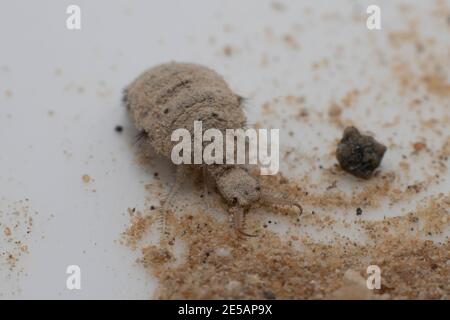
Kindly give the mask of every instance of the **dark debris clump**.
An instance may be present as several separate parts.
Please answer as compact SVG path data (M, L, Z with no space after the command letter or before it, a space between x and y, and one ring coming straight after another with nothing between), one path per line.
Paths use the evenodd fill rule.
M387 149L384 145L378 142L372 137L367 135L363 135L354 127L347 127L344 131L343 137L340 142L337 148L336 155L338 161L343 170L357 177L365 179L369 179L374 171L380 164Z

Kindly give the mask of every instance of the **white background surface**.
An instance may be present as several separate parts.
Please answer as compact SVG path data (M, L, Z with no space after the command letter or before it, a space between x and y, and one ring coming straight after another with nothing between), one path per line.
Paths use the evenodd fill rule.
M253 0L237 1L22 1L1 1L0 6L0 195L0 209L6 215L9 206L28 197L31 212L36 212L32 234L26 240L30 253L20 258L19 265L25 272L18 274L0 266L0 298L149 298L155 283L142 268L134 265L136 254L115 242L129 221L126 211L129 207L142 208L147 194L144 185L153 179L153 172L160 172L162 181L169 185L173 178L170 166L163 162L156 168L145 168L135 162L132 143L134 132L120 103L122 89L144 69L169 60L196 62L213 68L223 75L237 93L249 98L247 112L250 124L258 120L261 104L275 97L292 94L306 94L310 108L325 108L331 100L342 96L353 86L363 86L375 78L382 78L385 71L371 68L372 54L370 45L358 47L357 51L347 50L336 67L314 82L310 64L325 57L331 58L335 46L351 47L357 41L367 41L368 33L364 20L358 23L352 20L353 15L365 17L366 3L349 1L288 1L284 12L275 11L268 1ZM309 152L317 142L317 131L331 140L340 136L340 131L322 126L301 128L294 120L289 126L302 136L302 140L282 138L282 147L295 147L300 152ZM65 288L66 267L73 263L82 268L82 291L70 291ZM66 30L66 9L69 4L78 4L82 11L82 31ZM396 18L393 4L382 2L384 31L402 24ZM375 113L365 124L372 129L380 119L393 118L402 112L394 108L389 112ZM280 38L287 32L294 34L302 50L291 50ZM391 169L396 166L394 153L383 162L384 168ZM236 48L231 57L224 55L223 48L226 44ZM262 69L260 63L263 53L267 56L271 66ZM119 124L125 127L124 134L117 134L113 128ZM89 174L94 181L84 185L82 174ZM338 15L327 23L320 18L327 14ZM395 106L399 99L388 94L385 98ZM377 135L382 141L390 132L377 131ZM449 183L439 186L443 192L449 190ZM274 34L273 39L267 39L267 28ZM401 140L406 134L397 128ZM9 97L3 94L7 89L13 94ZM159 205L159 197L154 196L154 204ZM364 114L354 114L355 118L364 118ZM362 104L372 103L369 96ZM279 127L280 123L274 120L273 127Z

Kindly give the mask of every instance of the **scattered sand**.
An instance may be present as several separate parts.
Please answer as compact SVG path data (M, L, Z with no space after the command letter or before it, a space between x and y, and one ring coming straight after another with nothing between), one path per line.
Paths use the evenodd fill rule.
M337 236L329 244L315 242L306 235L279 235L264 228L259 228L258 237L244 240L236 237L228 221L220 221L203 212L192 213L186 212L179 216L169 219L174 238L186 246L186 255L178 262L170 248L144 244L141 248L142 258L138 261L153 275L159 279L159 287L153 298L164 299L330 299L336 298L379 299L450 299L449 269L450 253L450 242L436 243L421 236L430 232L440 233L449 226L448 216L450 207L450 197L446 196L430 202L428 206L408 215L376 222L366 222L359 220L354 223L363 228L368 239L366 243ZM370 291L364 286L348 279L350 273L363 279L367 279L366 268L370 265L378 265L382 272L382 286L380 290ZM138 239L141 235L142 222L135 220L129 230L139 229ZM251 221L252 225L261 223L257 218Z
M19 266L19 262L23 255L29 253L27 242L31 234L33 227L33 218L30 209L28 200L22 200L9 205L0 207L0 230L3 230L0 234L0 268L4 267L9 269L10 272L16 271L19 275L25 271Z
M141 251L139 262L160 283L152 298L165 299L450 299L450 191L440 186L449 178L450 138L450 119L448 99L450 95L450 79L447 73L448 55L437 47L434 37L422 33L421 25L414 16L414 7L398 6L405 17L404 27L388 31L383 35L390 48L381 50L374 34L368 36L368 41L357 42L373 48L375 59L367 61L368 68L361 73L362 80L371 78L370 70L381 68L386 75L385 79L354 85L318 109L317 103L300 89L319 84L298 84L299 90L260 103L260 119L254 119L254 127L284 127L294 121L315 133L326 148L313 148L309 153L286 147L281 156L287 167L286 172L298 172L299 163L305 164L293 180L282 175L261 177L261 183L300 202L305 210L301 218L279 208L263 214L253 209L247 217L246 229L258 237L241 239L236 236L226 216L215 216L187 206L170 214L167 220L170 231L170 241L160 245L146 240L144 235L158 231L153 228L157 211L145 210L131 214L131 224L124 234L124 244ZM336 164L335 149L343 128L352 124L386 137L388 166L381 166L367 182L351 178ZM311 68L317 75L311 82L325 79L341 63L340 58L359 49L341 47L311 62ZM262 37L271 45L301 49L301 28L281 34L265 26ZM379 290L368 290L365 284L368 265L378 265L381 270L382 284ZM436 1L429 18L445 22L450 14L450 8L442 1ZM386 110L397 106L400 113L392 118L371 116L375 110ZM259 60L260 68L268 68L277 61L264 51ZM165 197L159 181L148 190L153 197ZM319 135L321 126L336 129L334 138ZM288 9L280 2L272 2L271 8L283 15ZM361 110L361 104L369 98L372 107ZM276 227L280 224L288 225L286 233L280 233ZM385 211L384 217L372 218L372 212ZM314 16L314 9L305 10L305 16ZM183 249L181 255L175 250L180 244ZM223 47L226 56L231 56L231 51ZM294 132L288 132L290 138L297 139ZM412 209L406 209L406 204L416 204ZM228 48L239 49L236 45L230 43ZM351 190L343 190L344 185L352 186ZM354 23L364 23L355 17ZM397 95L385 97L386 92ZM339 16L328 15L329 20ZM332 236L322 237L322 232Z

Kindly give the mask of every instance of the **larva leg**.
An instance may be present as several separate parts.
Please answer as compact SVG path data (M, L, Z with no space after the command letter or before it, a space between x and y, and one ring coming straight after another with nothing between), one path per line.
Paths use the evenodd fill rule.
M247 99L239 95L237 95L238 102L241 106L241 104L246 102Z
M300 216L303 212L303 209L301 205L296 201L291 199L286 199L279 195L278 196L276 192L266 190L262 190L261 195L260 202L263 204L273 206L289 206L298 208Z
M142 131L138 133L135 138L134 144L137 144L138 145L144 141L147 137L147 133L144 131Z
M128 110L130 109L130 105L128 99L128 88L125 88L123 91L122 99L122 103Z
M169 193L166 198L163 202L161 207L159 210L159 217L161 237L161 243L164 243L168 238L170 234L167 224L167 214L169 211L172 203L172 199L175 197L184 181L185 175L185 167L181 165L177 167L175 183L173 184Z
M258 235L250 234L246 233L243 229L245 225L245 212L243 208L237 207L232 207L228 210L232 216L233 226L235 230L235 231L239 237L242 236L251 237L255 237Z

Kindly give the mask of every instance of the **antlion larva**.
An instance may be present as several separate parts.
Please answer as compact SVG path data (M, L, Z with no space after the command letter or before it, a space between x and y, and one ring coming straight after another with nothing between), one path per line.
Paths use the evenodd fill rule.
M176 142L171 142L171 135L174 130L184 128L190 132L192 137L194 133L194 121L202 121L202 131L212 128L220 130L245 128L246 119L242 107L242 98L231 91L229 87L222 77L214 71L206 67L194 64L173 62L154 67L142 74L124 90L123 100L130 113L135 126L159 154L170 159L172 149ZM288 200L275 196L273 191L261 188L259 180L250 174L245 165L214 164L209 165L204 164L192 166L201 166L204 173L209 175L216 184L218 191L229 207L230 212L233 216L235 230L242 234L249 236L241 230L241 226L244 214L254 204L288 205L298 207L302 211L301 206L294 201ZM174 190L179 184L178 178L183 176L181 172L186 165L178 165L177 180ZM163 209L169 203L170 195L175 194L173 189L164 204Z

